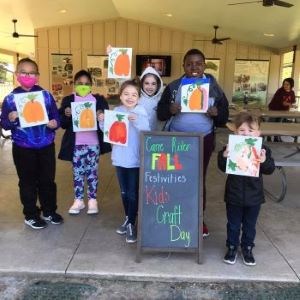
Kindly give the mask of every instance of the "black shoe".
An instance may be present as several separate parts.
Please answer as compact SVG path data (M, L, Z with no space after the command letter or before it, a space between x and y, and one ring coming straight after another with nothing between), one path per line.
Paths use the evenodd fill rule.
M51 213L53 214L43 215L42 218L43 220L48 221L52 224L58 225L62 223L63 223L63 219L62 216L56 213Z
M244 264L248 266L255 266L256 264L256 262L252 252L252 248L253 247L250 246L242 248L242 255Z
M224 258L224 262L230 264L235 264L237 255L237 247L232 245L228 247L228 250Z
M24 222L26 222L24 223L34 229L42 229L46 227L47 227L47 223L39 217L35 217L37 218L26 218Z

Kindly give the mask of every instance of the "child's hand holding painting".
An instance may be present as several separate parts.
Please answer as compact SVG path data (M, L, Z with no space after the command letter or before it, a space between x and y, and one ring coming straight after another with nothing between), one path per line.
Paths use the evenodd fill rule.
M53 119L49 121L46 126L51 129L53 129L57 128L57 121L54 119Z

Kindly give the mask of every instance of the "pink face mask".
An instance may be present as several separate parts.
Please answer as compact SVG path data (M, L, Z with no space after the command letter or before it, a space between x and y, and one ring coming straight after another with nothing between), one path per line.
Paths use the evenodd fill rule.
M37 82L37 77L22 76L18 75L17 78L18 81L21 85L22 86L26 88L31 89Z

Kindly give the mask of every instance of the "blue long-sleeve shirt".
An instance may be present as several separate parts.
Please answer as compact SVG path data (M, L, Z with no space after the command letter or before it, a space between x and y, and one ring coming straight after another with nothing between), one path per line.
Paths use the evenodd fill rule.
M53 143L55 136L55 130L59 127L60 123L59 119L58 110L55 102L52 95L41 87L36 84L30 91L26 91L20 87L15 88L10 94L5 97L2 106L1 120L0 121L2 127L6 130L11 130L13 142L18 146L26 148L40 149ZM9 113L13 111L17 111L16 106L14 99L14 95L19 93L32 92L36 92L38 91L42 91L49 120L55 119L57 123L57 128L53 129L48 128L46 124L34 126L33 127L21 128L20 126L19 117L13 122L10 121L8 117Z

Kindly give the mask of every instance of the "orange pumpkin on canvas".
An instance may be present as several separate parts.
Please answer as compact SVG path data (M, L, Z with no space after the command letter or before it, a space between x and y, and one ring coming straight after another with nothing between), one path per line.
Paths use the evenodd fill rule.
M28 99L30 99L24 106L23 112L23 116L26 122L29 123L42 121L45 119L44 112L42 105L36 99L35 101L35 96L33 93L32 95L28 95Z
M114 73L119 76L128 76L130 72L130 59L127 53L126 54L126 50L120 50L121 52L122 53L118 55L115 61L114 68Z
M189 106L190 110L200 110L202 109L203 97L203 93L200 87L197 87L192 93L189 99Z
M93 112L90 108L83 109L80 115L80 124L81 128L93 128L95 126L95 122Z

